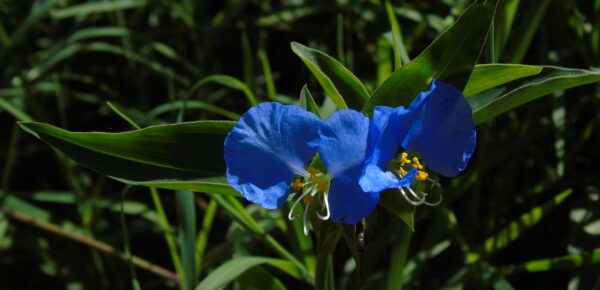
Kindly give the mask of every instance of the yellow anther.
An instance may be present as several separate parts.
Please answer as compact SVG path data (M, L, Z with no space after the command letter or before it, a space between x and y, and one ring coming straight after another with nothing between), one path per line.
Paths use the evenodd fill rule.
M408 157L408 153L404 152L401 155L400 166L404 166L405 164L409 164L412 162L406 157Z
M313 201L314 197L310 195L307 196L303 199L305 203L311 203Z
M321 173L319 169L312 168L308 168L308 171L310 175L309 180L313 180L317 179L317 174Z
M293 187L297 189L299 189L303 188L304 184L301 182L299 178L298 178L292 183L292 187Z
M408 173L403 169L405 168L400 167L399 170L401 176L404 176Z
M424 181L428 178L429 174L427 172L418 170L417 175L416 174L415 180L420 181Z
M415 157L412 159L414 163L413 166L414 168L423 169L423 165L421 165L417 157Z
M328 182L326 181L317 181L317 187L320 192L325 192L327 188Z

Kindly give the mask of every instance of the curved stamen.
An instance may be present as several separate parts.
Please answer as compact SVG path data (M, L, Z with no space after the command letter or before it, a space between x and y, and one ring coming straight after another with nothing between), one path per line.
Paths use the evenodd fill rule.
M307 220L309 205L310 207L310 203L307 203L305 207L303 218L303 231L306 237L309 233L308 230Z
M442 201L443 200L443 196L441 193L440 196L439 200L433 203L429 202L427 202L424 198L423 203L424 204L428 206L435 206L439 205Z
M400 190L402 194L407 201L408 202L413 205L416 206L422 205L424 201L424 199L418 199L418 201L415 201L408 197L408 196L404 190L403 187L399 187ZM410 189L410 187L407 187L407 189Z
M424 201L423 202L423 204L426 198L426 196L421 197L418 195L416 193L411 187L407 187L408 191L412 194L411 195L415 197L415 199L420 200Z
M316 214L318 218L322 220L326 220L330 218L330 210L328 200L328 195L326 192L324 195L324 202L326 211L326 215L324 216L321 215L317 212Z
M440 196L439 200L433 203L425 201L424 204L428 205L429 206L436 206L440 204L442 202L443 198L443 192L440 192L439 196ZM432 189L437 186L437 187L441 189L442 188L440 183L433 179L430 178L426 179L432 183L430 189Z
M306 197L316 191L316 187L315 185L310 183L306 183L305 186L309 184L308 188L305 189L300 197L296 199L296 200L292 206L288 214L288 219L291 220L292 220L296 217L292 216L292 215L297 204Z

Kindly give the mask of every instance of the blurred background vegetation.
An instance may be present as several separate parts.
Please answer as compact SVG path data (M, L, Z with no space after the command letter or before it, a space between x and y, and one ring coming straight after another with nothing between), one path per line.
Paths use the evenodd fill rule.
M349 68L372 90L393 70L391 18L397 20L404 41L403 61L412 59L456 20L470 0L407 1L349 0L327 1L296 0L278 1L105 0L99 1L40 0L36 1L0 0L0 163L1 173L0 258L0 289L130 289L132 279L146 289L177 288L167 273L180 273L174 256L179 230L175 225L165 234L165 218L177 225L175 195L169 191L127 186L85 168L20 129L16 122L32 120L49 123L71 131L97 131L118 132L135 129L107 105L107 101L142 127L194 120L234 120L251 106L247 100L296 102L305 83L325 112L333 106L307 68L289 48L292 40L328 53ZM513 289L588 289L600 286L600 189L599 172L600 85L594 84L553 94L478 126L478 148L466 172L451 180L442 180L446 200L436 208L418 208L407 264L401 274L407 289ZM501 0L495 23L479 63L518 63L600 70L600 0L549 0L531 1ZM401 220L380 208L367 219L367 246L358 269L347 247L339 246L333 259L338 289L382 289L393 274L394 257L399 253L398 236ZM201 279L234 256L274 254L258 240L250 237L230 213L217 206L208 195L196 194L197 218L204 257L196 275ZM279 211L265 211L243 202L259 225L287 247ZM292 289L309 287L303 282L265 266L257 275L267 275ZM136 270L123 258L106 254L107 244L121 252L129 252L152 263ZM248 288L251 283L242 278L231 287ZM166 269L167 274L142 270L151 267Z

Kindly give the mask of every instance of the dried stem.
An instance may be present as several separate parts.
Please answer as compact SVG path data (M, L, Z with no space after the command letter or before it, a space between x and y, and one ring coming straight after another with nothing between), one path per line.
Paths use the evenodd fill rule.
M105 253L119 258L124 261L128 261L126 254L117 250L113 247L105 243L83 235L67 231L56 225L42 220L36 219L26 214L6 208L0 208L0 212L6 216L22 222L64 237L93 248ZM132 260L133 264L140 268L148 271L178 283L180 282L177 274L136 256L132 256Z

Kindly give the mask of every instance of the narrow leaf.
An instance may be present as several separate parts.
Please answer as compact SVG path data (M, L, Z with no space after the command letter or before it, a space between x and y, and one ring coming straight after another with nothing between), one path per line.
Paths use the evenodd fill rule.
M503 84L526 77L538 74L542 71L542 67L538 66L507 64L487 64L483 65L476 65L463 92L464 96L468 97Z
M340 63L330 56L318 50L310 48L295 42L291 42L291 47L293 51L305 64L313 74L327 94L340 109L347 108L360 109L369 97L369 93L359 79Z
M184 273L183 277L184 289L193 289L196 284L195 265L196 223L196 215L194 198L194 194L189 191L175 191L176 199L178 222L178 231L180 254Z
M478 93L467 99L473 110L473 118L476 124L479 124L526 103L546 95L559 91L570 88L600 81L600 73L585 70L561 68L560 67L544 66L540 73L528 78L520 79L516 81Z
M74 17L94 13L103 13L117 11L134 8L146 5L147 1L131 0L119 0L121 1L111 2L97 1L79 4L56 10L51 14L53 18L61 19L62 18Z
M277 259L265 257L237 257L223 264L211 273L194 289L199 290L207 290L222 289L235 280L246 271L253 267L273 262L277 260Z
M222 151L224 139L235 123L226 121L201 121L170 125L149 127L144 129L120 133L109 133L91 132L87 133L71 132L46 124L29 122L19 123L23 129L63 152L82 165L126 183L169 189L199 191L209 193L239 196L239 193L229 186L222 175L225 170Z
M489 254L497 251L503 248L521 236L523 232L535 225L550 211L563 202L563 200L571 194L573 190L569 189L558 194L550 201L541 206L535 207L528 212L523 214L516 220L512 222L506 227L501 230L495 235L487 239L484 243L484 251Z
M300 107L301 107L313 113L321 118L318 108L306 84L305 84L302 89L300 95Z
M569 269L588 266L595 265L600 263L600 247L591 251L584 252L579 254L568 255L552 258L535 260L527 262L521 265L511 266L506 267L503 272L507 275L522 272L540 272L559 269Z

